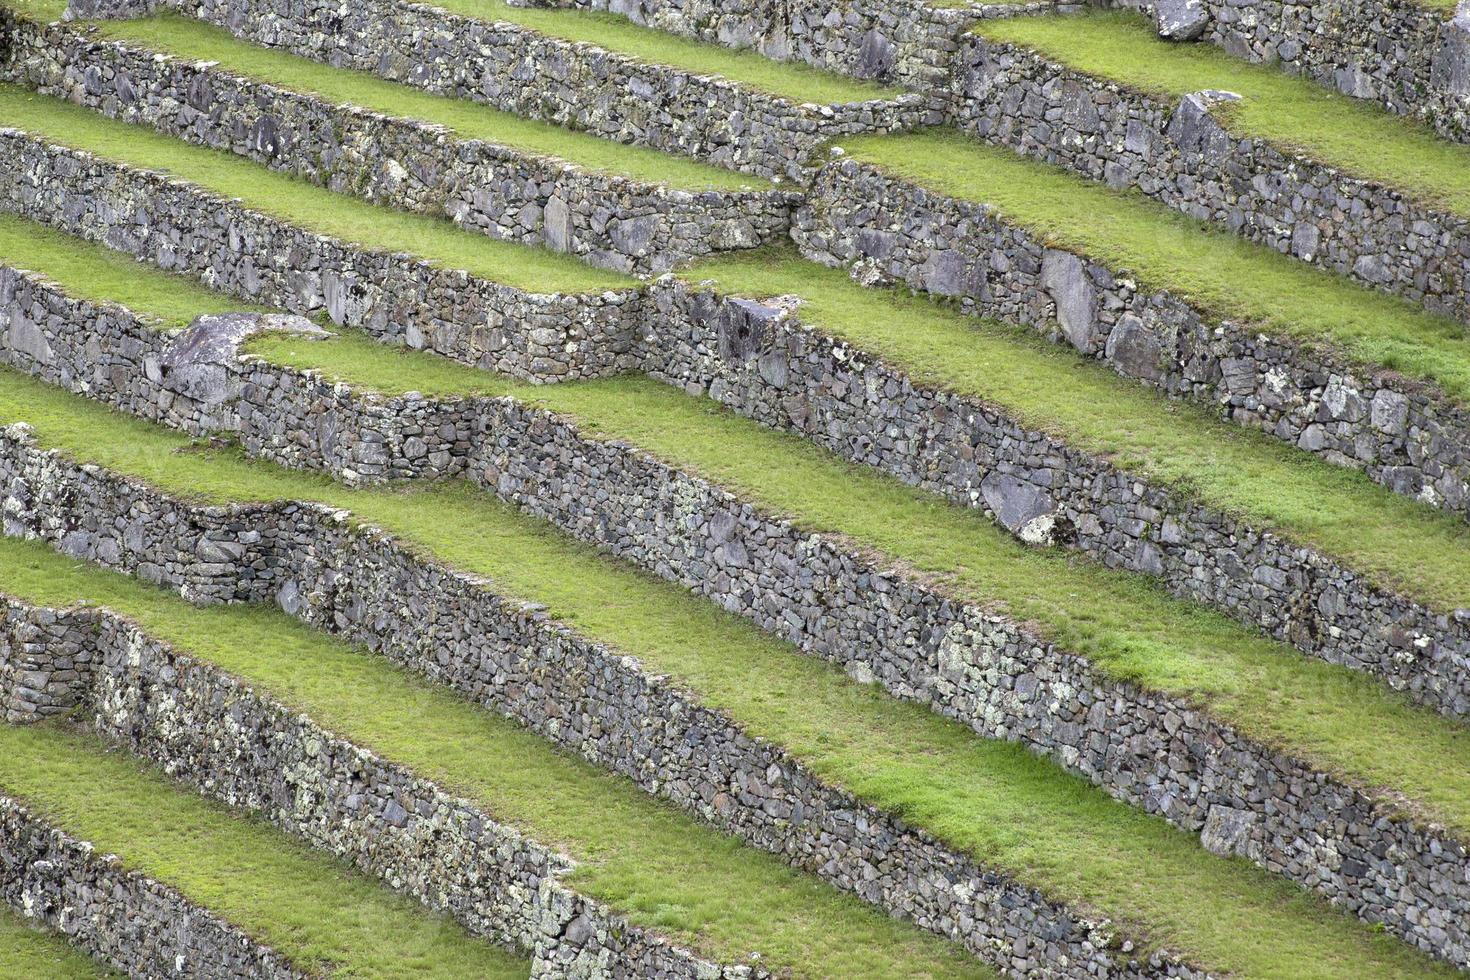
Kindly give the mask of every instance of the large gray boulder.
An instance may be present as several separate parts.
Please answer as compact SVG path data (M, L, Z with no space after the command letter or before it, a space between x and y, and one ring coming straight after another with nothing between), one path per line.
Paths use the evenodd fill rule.
M297 315L232 312L198 316L187 328L179 333L159 361L163 383L171 390L204 406L214 407L231 401L239 395L239 347L250 336L270 332L287 332L311 338L323 338L331 335L308 319Z
M1445 23L1441 33L1440 44L1431 65L1431 83L1437 88L1459 97L1470 96L1470 0L1461 0L1454 17Z
M1157 0L1155 12L1157 30L1159 37L1176 41L1196 41L1204 34L1210 23L1210 16L1202 0Z

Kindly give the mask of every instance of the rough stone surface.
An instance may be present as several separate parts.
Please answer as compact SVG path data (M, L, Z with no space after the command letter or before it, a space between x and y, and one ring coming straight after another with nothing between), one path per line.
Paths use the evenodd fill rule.
M1465 21L1446 16L1442 11L1399 0L1189 0L1200 8L1207 22L1197 36L1237 57L1275 65L1356 98L1368 99L1396 113L1417 116L1433 126L1443 137L1462 142L1470 140L1470 92L1463 86L1466 74ZM1103 0L1105 6L1136 9L1158 18L1161 0ZM1162 6L1170 8L1184 0L1163 0Z
M1210 17L1203 0L1155 0L1155 17L1159 36L1168 40L1179 41L1194 41L1202 37L1209 25Z
M742 392L723 380L710 394L764 421L796 428L840 453L970 505L980 505L979 482L994 468L1019 475L1051 493L1060 503L1055 540L1086 550L1106 563L1162 576L1177 593L1215 605L1318 657L1372 672L1450 715L1470 713L1470 625L1454 611L1436 611L1371 583L1331 558L1111 467L1108 463L1029 430L973 399L915 388L898 369L873 364L841 389L856 406L841 406L847 426L823 417L833 398L807 399L792 413L793 385L776 397L747 382ZM1106 338L1100 350L1144 367L1136 376L1176 394L1222 402L1226 416L1254 425L1336 462L1360 467L1380 484L1464 515L1470 510L1470 413L1401 378L1336 363L1327 354L1289 347L1228 322L1211 322L1167 293L1144 293L1124 270L1083 263L1094 297L1092 328ZM982 205L944 198L849 160L826 167L795 228L805 254L828 264L846 264L921 288L926 262L936 251L962 254L966 268L987 270L984 290L963 298L970 311L1055 330L1058 289L1078 317L1071 275L1048 274L1048 248ZM832 378L854 373L851 351L804 363L820 393L836 389ZM1115 342L1110 331L1122 322L1128 331ZM660 349L678 346L661 336Z
M390 418L445 432L444 418L462 419L477 449L465 472L523 508L700 592L791 642L994 737L1020 740L1128 800L1198 833L1213 806L1260 814L1241 853L1431 947L1458 954L1460 939L1440 943L1444 921L1454 922L1464 902L1461 846L1396 815L1394 801L1374 798L1238 735L1199 709L1104 678L1083 660L1050 647L1013 623L960 603L899 572L877 568L829 536L806 534L620 444L589 441L561 419L505 400L434 403L414 399L360 400L341 388L276 371L269 385L271 412L295 444L245 437L252 450L290 465L332 466L312 445L311 404L340 414L335 429L390 448L394 437L368 439ZM435 653L464 643L457 625L471 619L438 572L410 596L374 583L403 582L406 574L370 575L379 564L335 538L318 547L293 529L303 508L185 512L144 489L25 450L22 434L12 433L10 457L20 460L5 503L8 533L39 533L70 553L168 583L195 599L258 601L275 597L288 611L389 653L418 636ZM793 341L809 332L772 332L773 349L801 356ZM1430 932L1421 927L1425 907L1439 908ZM235 550L228 563L201 558ZM319 561L303 582L295 569ZM424 623L445 624L443 637Z
M531 953L539 976L687 978L693 980L760 976L747 966L719 967L633 925L560 883L574 865L566 858L490 818L482 810L336 736L212 666L179 655L115 614L94 608L54 610L0 597L0 671L11 653L2 638L24 629L36 648L54 647L60 656L83 648L92 666L75 702L91 714L100 735L165 768L169 774L232 806L261 813L267 820L456 918L474 934ZM174 968L142 975L217 975ZM128 937L147 949L148 937Z
M254 301L306 315L325 314L335 323L356 327L390 342L433 351L476 366L535 381L608 375L635 369L643 300L639 289L577 294L532 293L403 255L374 251L307 231L174 178L117 164L9 129L0 129L0 208L150 261L165 270L195 275L209 285Z
M549 621L539 608L498 598L470 579L414 562L381 534L347 525L319 507L234 512L235 520L252 518L295 549L277 597L291 614L361 642L452 687L731 832L894 913L958 941L1005 971L1022 976L1068 977L1195 976L1199 973L1163 957L1142 964L1128 958L1107 922L1085 918L814 777L804 766L621 657ZM270 820L455 916L478 934L543 955L541 936L570 933L568 914L608 922L609 913L554 887L552 901L536 887L573 867L426 782L335 737L210 666L169 650L112 613L90 609L59 612L11 602L0 629L0 697L6 696L7 632L31 635L29 663L49 649L58 662L83 650L91 667L74 687L73 703L94 711L100 731L215 796L266 814ZM637 956L646 955L635 928L597 928L599 962L630 960L608 937L632 932ZM546 929L547 903L574 909Z
M334 64L369 71L434 92L468 98L525 116L571 126L611 139L689 155L714 164L762 176L799 178L811 153L825 141L845 134L891 131L942 120L919 94L833 105L801 104L720 78L643 62L585 43L560 40L508 22L473 19L405 0L372 0L347 6L328 0L169 0L169 5L247 39Z
M937 7L919 0L686 0L510 0L514 5L608 11L657 29L739 49L751 49L776 60L800 62L860 78L896 83L926 93L942 93L947 87L951 64L965 29L978 19L1027 15L1052 9L1052 2L998 3L973 2L956 7Z
M583 171L563 161L480 140L462 138L440 127L341 105L230 74L213 65L164 56L123 43L91 40L70 27L37 24L0 10L0 33L10 41L4 75L20 84L214 149L225 149L337 191L421 213L448 215L459 224L497 239L550 247L610 270L639 274L664 272L689 259L718 251L757 247L785 236L794 194L754 186L750 191L684 191L608 174Z
M1212 222L1256 242L1461 319L1470 319L1470 221L1407 197L1399 189L1344 174L1311 158L1282 151L1264 140L1230 133L1216 120L1211 107L1240 97L1230 93L1210 91L1187 94L1177 105L1051 61L1026 48L971 35L957 59L953 116L958 126L986 140L1068 168L1116 188L1133 188L1193 218Z
M98 853L94 847L56 827L15 799L0 795L0 900L29 920L59 932L88 954L125 974L138 977L192 976L239 980L298 980L308 975L291 967L280 955L165 884L124 868L118 857ZM59 624L65 614L37 610L29 617L42 646L53 636L72 632ZM84 637L64 637L64 645L85 645ZM14 609L5 609L5 627L14 617ZM8 653L0 633L0 660ZM0 698L4 693L4 675L0 672Z

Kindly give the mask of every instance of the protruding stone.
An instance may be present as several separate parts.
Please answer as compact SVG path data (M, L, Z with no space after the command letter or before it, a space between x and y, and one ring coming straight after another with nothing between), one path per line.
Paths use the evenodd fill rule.
M1461 97L1470 96L1470 0L1461 0L1454 16L1443 27L1439 46L1431 65L1431 84L1454 96Z
M1211 18L1202 0L1156 0L1156 22L1158 35L1164 39L1178 41L1195 41L1202 37L1210 23Z
M1047 250L1043 257L1041 283L1055 304L1057 319L1070 342L1080 351L1091 354L1095 349L1097 341L1096 322L1096 289L1088 276L1085 264L1079 256L1062 250Z
M1001 524L1028 543L1037 544L1049 544L1055 523L1056 503L1047 492L1033 484L1006 474L993 473L982 480L981 489L985 502Z

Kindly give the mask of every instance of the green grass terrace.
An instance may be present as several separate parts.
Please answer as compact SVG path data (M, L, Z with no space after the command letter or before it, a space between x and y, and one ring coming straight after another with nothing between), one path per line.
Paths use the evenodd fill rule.
M1243 100L1213 110L1233 133L1262 139L1289 153L1299 153L1351 175L1392 187L1413 201L1470 218L1470 146L1439 140L1427 125L1266 65L1254 64L1232 57L1214 45L1173 43L1159 38L1151 21L1133 13L1092 9L1078 14L993 19L980 22L971 30L982 37L1036 51L1048 60L1169 103L1206 88L1241 94Z
M738 51L641 27L617 15L585 11L516 7L499 0L436 0L434 7L474 20L511 23L560 40L594 44L606 50L644 63L661 65L697 75L719 77L746 88L797 103L831 105L898 98L904 91L796 64L773 61L751 51ZM47 21L56 19L63 6L55 0L5 0L10 5L22 5Z
M0 906L0 976L17 978L44 977L50 980L98 980L117 977L116 973L92 961L71 946L57 933L42 930L31 924L17 912Z
M840 274L777 252L700 263L687 274L692 279L713 277L734 293L766 296L790 292L809 300L804 314L812 323L884 357L922 381L995 403L1026 423L1190 496L1329 553L1378 583L1445 612L1470 605L1470 529L1454 517L1388 492L1356 472L1340 469L1262 435L1219 420L1202 408L1179 405L1116 376L1106 369L1011 329L969 320L926 301L856 287ZM52 99L0 88L0 123L137 167L164 169L222 194L232 194L295 225L386 251L408 250L424 259L530 289L571 289L630 282L622 277L589 269L550 251L494 241L436 220L363 203L278 174L240 158L191 146ZM1062 193L1081 184L997 149L958 142L945 133L859 144L892 156L908 145L908 158L969 166L948 178L961 181L991 171L979 164L992 157L1055 179L1041 184L1045 206L1068 207L1104 226L1111 215L1103 203L1138 203L1117 195L1079 202ZM1405 320L1386 324L1364 311L1356 322L1376 339L1399 322L1422 326L1421 335L1450 324L1258 248L1250 257L1281 260L1283 272L1303 272L1308 283L1343 286L1344 292L1291 295L1288 280L1271 287L1242 275L1238 292L1291 302L1289 309L1329 322L1332 310L1311 306L1312 299L1335 296L1344 315L1365 297L1402 312ZM1470 359L1463 341L1441 334L1432 354L1470 379ZM1244 244L1228 236L1199 240L1235 250ZM86 277L58 271L56 277L72 285ZM26 246L9 254L23 264L31 260ZM1144 216L1173 222L1173 214L1155 210ZM1222 302L1229 301L1223 272L1217 284ZM51 250L62 261L72 248L68 244ZM942 184L941 175L925 170L925 179ZM1200 235L1190 224L1175 224L1176 229Z
M188 439L0 369L0 419L32 423L42 443L202 502L281 499L316 500L346 508L460 569L490 577L497 590L545 603L551 614L687 686L752 732L784 746L817 772L958 848L1063 898L1086 904L1143 938L1221 972L1288 977L1449 975L1394 940L1242 861L1209 856L1192 837L1120 803L1014 745L984 740L916 705L901 703L775 641L713 605L590 549L461 482L349 492L322 478L247 461L233 451L191 447ZM154 587L67 560L35 543L0 540L0 590L50 605L90 599L133 617L152 633L225 668L359 744L414 769L583 862L574 882L585 892L708 951L761 950L767 966L797 963L799 972L827 976L955 975L975 968L947 948L710 831L425 682L304 628L272 609L244 606L195 608ZM1470 751L1443 722L1397 707L1398 714L1444 736L1405 748L1446 781L1460 785ZM1378 715L1356 719L1354 731L1373 730L1372 746L1397 741ZM1340 672L1327 682L1388 702L1370 688ZM1318 678L1333 673L1308 664Z
M796 436L771 430L644 377L538 387L515 383L426 354L395 351L349 331L330 343L261 337L250 348L269 361L318 370L364 389L392 395L414 390L431 397L477 393L514 396L569 415L589 434L628 440L677 466L710 478L805 528L834 534L922 573L940 587L974 603L996 605L1070 649L1086 654L1104 671L1203 704L1247 733L1364 786L1392 786L1436 818L1470 835L1470 781L1446 771L1442 759L1464 757L1470 773L1470 733L1461 725L1409 705L1365 675L1307 658L1219 614L1168 595L1160 584L1144 576L1109 570L1076 555L1026 548L976 512L909 488L870 469L847 464ZM179 326L195 313L239 308L225 297L60 234L11 218L0 221L0 261L42 271L85 299L112 299L155 317L160 326ZM1374 486L1359 475L1309 458L1288 464L1268 454L1245 484L1275 487L1322 520L1342 518L1341 537L1393 551L1396 535L1413 532L1418 517L1451 536L1467 534L1459 523ZM857 307L847 314L859 320L891 320L903 336L910 316L923 330L932 317L965 338L976 335L976 322L918 299L850 285L840 274L799 266L813 315L823 316L863 298L888 306ZM1102 396L1116 388L1120 398L1107 414L1121 432L1129 431L1128 405L1153 403L1154 396L1092 364L1015 330L985 326L1017 350L1067 365L1064 384L1051 375L1036 376L1037 392L1066 392L1080 415L1091 416ZM49 429L69 452L155 480L177 494L206 489L190 460L163 449L127 448L149 428L89 440L82 422L58 422ZM448 560L513 585L529 566L466 543L489 533L447 530L457 522L415 519L412 508L390 515L374 506L371 517L414 539L426 534ZM255 485L257 467L213 488L224 498L274 499L306 494L363 512L364 502L401 499L385 492L356 494L297 476L288 484ZM1228 456L1232 445L1291 453L1265 437L1226 426L1212 442L1216 455L1198 457L1227 471L1250 462ZM554 562L521 593L580 621L564 604L577 599L581 588L559 584ZM1216 422L1187 405L1173 404L1157 425L1166 434ZM645 636L638 629L608 640L655 662ZM779 263L766 263L753 272L769 287L782 287ZM1445 544L1445 568L1457 568L1465 549ZM1008 361L998 360L991 377L1015 378ZM12 403L17 418L26 418L24 397ZM713 648L735 648L723 638Z
M50 824L121 858L124 867L157 879L269 946L302 972L347 977L483 978L499 980L528 977L528 961L465 933L457 924L252 817L208 801L133 758L109 749L101 740L53 721L33 726L0 725L0 793L19 800ZM32 947L32 956L49 958L57 972L5 973L6 977L94 976L69 957ZM0 965L5 965L5 947L14 942L18 955L25 955L19 938L0 927ZM18 542L7 538L6 575L10 576Z
M555 157L584 171L609 174L690 191L768 189L769 183L672 154L611 141L548 123L530 120L471 101L434 95L408 85L385 80L368 73L332 67L284 52L240 41L221 28L175 14L160 14L135 20L97 22L86 28L92 36L187 60L213 62L228 73L318 98L332 105L350 105L393 117L437 125L465 140L480 140L527 153ZM57 20L66 5L48 0L9 0L9 5L24 14L45 21Z

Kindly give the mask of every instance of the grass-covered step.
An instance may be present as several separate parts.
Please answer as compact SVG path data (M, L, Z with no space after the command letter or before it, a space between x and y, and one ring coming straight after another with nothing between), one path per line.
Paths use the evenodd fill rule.
M895 536L877 540L862 529L904 522L890 511L850 511L845 518L824 510L824 496L850 496L840 466L821 475L788 456L787 473L728 469L714 446L734 446L753 461L778 458L780 444L749 440L750 424L728 418L719 426L685 396L646 383L623 390L621 409L605 390L572 402L577 385L528 392L435 359L393 357L365 338L346 337L331 343L268 342L255 348L269 359L326 369L325 385L261 365L243 384L240 436L252 451L296 465L338 468L338 452L356 467L353 446L368 446L377 465L408 473L472 473L506 498L681 582L808 647L883 681L891 690L965 719L988 733L1023 739L1044 751L1059 752L1115 793L1164 811L1187 827L1204 826L1213 846L1234 846L1209 827L1239 805L1234 786L1274 783L1281 775L1241 774L1242 758L1260 764L1266 745L1284 745L1318 772L1351 771L1355 750L1325 761L1314 747L1336 738L1309 716L1325 706L1308 702L1291 725L1276 728L1283 692L1316 691L1325 685L1288 651L1275 646L1280 664L1240 663L1223 689L1214 675L1233 649L1260 643L1243 630L1228 630L1178 654L1200 658L1192 669L1180 660L1140 674L1149 655L1203 629L1184 608L1167 615L1154 634L1124 637L1103 676L1074 661L1056 665L1059 683L1101 686L1096 699L1116 703L1130 725L1167 745L1179 730L1179 716L1192 719L1186 741L1232 745L1224 760L1207 754L1196 773L1133 747L1117 756L1099 749L1116 722L1083 709L1069 722L1043 697L1014 703L989 671L1027 675L1036 670L1035 637L993 620L980 627L984 641L956 632L967 616L947 605L955 598L986 607L998 593L1021 599L1005 576L961 581L955 592L929 585L937 573L953 582L955 570L1004 563L997 555L950 548L913 551L913 540L949 541L965 526L907 526ZM686 469L714 474L772 509L815 521L816 530L846 532L851 543L825 544L722 498L676 471L650 466L615 442L603 446L504 401L464 402L459 396L473 393L543 399L576 418L581 428L651 445ZM1019 608L1018 620L1033 621L1065 595L1094 595L1095 586L1062 580ZM928 574L922 584L893 577L853 553L875 547ZM1287 800L1264 829L1279 838L1283 811L1316 827L1315 807ZM1191 708L1214 689L1233 707L1210 717ZM826 570L821 603L806 600L808 565ZM57 381L86 384L87 364L71 366L62 357ZM96 383L86 389L92 396L132 404L114 384ZM1180 700L1150 702L1125 686L1130 679ZM1341 704L1343 728L1374 711L1361 703ZM707 448L658 435L668 429L697 435L702 425ZM110 365L111 377L137 378L150 372L126 362ZM1161 779L1179 786L1188 807L1151 789ZM1096 648L1097 635L1072 633L1066 646ZM1015 652L1015 661L998 660L986 645L999 642ZM1367 787L1385 785L1382 771L1349 779ZM974 675L954 670L972 656L988 664ZM1261 693L1257 707L1238 714L1241 693ZM368 397L361 402L331 382L345 378ZM807 498L784 496L797 483L818 487ZM332 414L329 429L312 421L324 407ZM1286 778L1321 782L1308 768ZM137 325L120 348L139 348ZM1253 749L1237 740L1242 729L1257 741ZM83 347L56 334L54 347ZM699 514L699 533L689 534L691 514ZM239 583L231 576L225 594L235 596ZM1119 622L1148 615L1133 608ZM40 317L12 312L21 322Z
M388 340L431 349L516 375L551 380L626 370L638 364L633 349L641 318L637 280L585 266L572 257L515 243L494 241L440 218L409 213L329 191L220 150L203 148L11 86L0 86L0 126L20 127L0 135L8 167L2 196L9 208L196 276L251 299L369 329Z
M260 0L189 5L185 12L246 38L340 66L362 69L433 91L466 97L528 117L560 123L623 142L676 151L725 167L765 176L799 176L809 154L826 138L847 133L904 129L933 116L923 95L896 90L642 28L619 17L517 8L496 0L456 0L434 7L398 0L378 0L343 12L325 2L290 8Z
M1014 531L1047 520L1049 535L1149 572L1187 569L1173 578L1177 587L1277 631L1310 652L1377 671L1452 712L1462 711L1465 685L1454 651L1470 645L1466 624L1450 617L1463 605L1463 575L1452 544L1465 529L1363 488L1355 519L1395 514L1395 525L1374 536L1331 534L1351 526L1345 511L1331 512L1321 500L1340 507L1346 498L1332 482L1351 478L1272 453L1272 448L1197 417L1198 429L1184 430L1162 401L1138 402L1157 432L1195 432L1195 455L1181 460L1147 443L1158 435L1073 453L1062 441L1032 451L1028 439L1016 438L1016 414L984 415L977 409L947 417L967 430L950 436L959 462L934 488L995 510ZM18 206L44 221L72 215L67 223L99 235L95 223L74 218L81 208L101 217L127 213L122 202L100 207L96 194L81 194L71 165L55 167L49 161L59 151L14 135L15 146L29 161L14 170L24 173L50 167L58 179L35 181L56 197L26 194ZM1231 437L1252 448L1253 465L1284 465L1297 483L1316 473L1314 489L1332 489L1332 496L1303 492L1296 513L1235 470L1214 466L1226 484L1194 486L1202 472L1181 472L1180 465L1196 458L1205 470L1216 451L1206 441ZM132 134L127 126L48 100L16 94L12 116L27 125L92 149ZM890 468L916 480L913 455L926 441L917 439L890 452ZM160 149L208 156L210 162L254 168L254 164L175 143ZM824 399L825 379L792 360L802 380ZM1151 451L1141 463L1125 458L1120 469L1100 456ZM132 166L154 159L128 143L124 154ZM185 251L171 234L160 245L174 261ZM1153 480L1143 492L1133 491L1134 471ZM445 332L456 337L480 334L446 322ZM107 172L108 179L140 179L135 171ZM678 347L670 330L653 347ZM158 220L174 220L174 208L155 208ZM915 426L930 424L925 412L909 412ZM997 471L1005 464L1031 479L1026 481ZM139 145L169 140L142 131ZM990 458L975 459L974 446L986 443ZM846 371L835 353L826 370ZM895 358L903 383L912 368ZM1305 602L1297 587L1302 578L1311 585ZM1196 514L1191 496L1197 490L1204 507ZM285 235L299 234L292 225L273 229ZM1049 438L1075 436L1058 426ZM1068 460L1059 468L1050 459L1059 452ZM866 434L837 446L855 441L868 452ZM1203 550L1210 562L1201 569L1196 555ZM764 380L757 372L745 371L743 379ZM1253 499L1239 496L1254 487Z
M1238 862L1205 855L1187 836L1116 802L1010 744L982 740L914 705L905 706L809 658L797 657L737 619L658 581L620 566L471 491L455 486L349 493L313 478L246 463L230 451L176 452L186 441L6 373L18 395L0 417L29 419L45 444L67 424L91 446L119 445L122 454L155 463L131 471L204 502L287 496L342 505L466 570L550 605L549 612L638 656L649 669L667 673L756 734L786 747L813 771L937 834L947 844L980 856L1057 895L1082 899L1123 928L1142 923L1155 943L1218 971L1250 975L1412 974L1426 968L1391 939L1354 925L1297 889ZM524 780L523 766L488 755L458 727L442 745L430 700L388 697L343 656L324 660L295 646L277 655L260 643L235 642L224 627L201 629L148 617L148 629L265 687L266 676L239 665L274 657L296 693L276 692L311 715L371 749L408 761L360 727L382 717L383 706L403 704L407 710L395 746L422 753L424 772L457 792L466 788L442 767L483 764L496 779ZM459 648L449 612L416 611L385 595L372 598L350 572L356 553L332 574L347 587L341 602L315 612L326 623L361 631L382 618L397 635L425 634L425 656ZM516 792L517 807L541 814L624 813L600 786L591 786L587 803L569 807L562 792L583 782L570 778ZM233 512L258 531L274 523L260 508L213 512L228 521ZM223 607L210 615L273 616L247 607ZM113 608L124 600L89 587L87 594ZM518 744L507 759L524 759L531 750ZM128 561L104 544L95 554ZM148 616L130 599L129 615ZM49 567L36 580L57 581Z
M1271 68L1241 62L1212 47L1183 46L1159 39L1145 19L1133 14L1092 10L1082 15L1014 18L985 21L975 28L956 116L959 127L1024 153L1061 164L1116 187L1133 187L1193 217L1216 221L1255 241L1459 317L1470 316L1470 147L1442 141L1424 126Z
M410 712L426 705L425 724L441 730L408 754L418 764L435 757L444 776L479 788L477 799L487 798L483 765L507 765L518 739L496 751L504 723L475 722L475 710L413 682L377 658L305 630L275 610L198 612L167 592L74 563L35 544L12 541L3 549L23 571L10 579L16 593L57 602L96 598L182 640L186 647L170 646L109 612L21 607L23 617L47 617L47 643L31 642L27 650L51 649L61 661L79 648L91 654L91 676L76 700L104 732L210 792L267 809L270 820L301 831L329 850L346 848L384 874L415 866L406 876L439 904L496 914L485 880L498 883L504 873L480 866L501 851L473 826L490 820L474 810L439 827L427 852L413 815L460 809L438 786L318 728L305 717L357 718L369 693ZM869 865L865 894L898 876L931 877L939 893L952 892L949 914L994 917L995 933L975 950L1013 974L1029 975L1047 964L1065 964L1060 974L1086 976L1123 970L1142 953L1120 952L1116 928L1082 919L988 869L983 874L959 857L929 868L941 850L887 816L823 784L779 752L740 733L728 720L647 679L627 686L611 677L636 673L637 665L540 626L541 637L510 643L508 632L471 613L475 652L455 648L453 658L480 661L478 683L456 674L454 685L559 742L581 748L556 721L590 714L600 720L583 738L664 744L639 784L653 792L687 779L716 800L713 821L741 810L760 820L764 811L793 806L802 817L795 827L783 819L786 846L773 840L775 853L804 853L809 867L852 864L849 847ZM245 638L272 651L277 659L229 657L231 675L209 660L213 644L192 638L199 631L240 648ZM355 819L352 795L395 799L409 819L386 826L374 811ZM358 735L399 744L412 721L407 715L351 725ZM906 961L899 949L877 967L933 975L936 962L922 954ZM639 894L672 899L654 874L640 876ZM360 694L343 699L332 686L331 668ZM304 686L287 656L318 673ZM1170 962L1152 957L1141 969L1150 976L1168 968ZM834 965L825 957L810 970L821 976ZM697 881L678 890L682 897L709 884ZM217 720L220 703L230 704L228 724ZM525 924L536 940L544 929L533 919ZM605 751L584 752L591 761L608 762ZM489 757L466 768L467 753ZM273 690L283 692L293 708L274 700ZM681 862L693 859L687 845L676 854ZM787 930L797 956L801 935ZM240 751L263 740L265 751ZM922 913L922 899L904 914ZM357 851L365 833L373 846ZM354 782L334 773L361 773ZM566 763L585 778L587 767ZM779 911L764 905L751 914ZM207 729L209 740L189 736Z
M36 906L78 932L75 939L136 976L168 975L177 971L218 976L527 977L528 962L466 933L456 925L239 811L206 801L99 741L54 722L31 726L0 725L0 799L4 799L2 848L25 863L8 868L1 881L33 892Z
M164 642L111 611L93 606L58 608L7 598L8 625L23 630L32 673L85 655L89 662L73 705L107 739L163 767L171 775L379 876L433 908L447 909L472 932L531 952L536 976L750 977L766 975L741 964L718 968L567 886L575 867L568 859L496 820L479 802L455 797L411 769L341 738L255 683L264 672L258 666L241 678ZM262 644L282 656L305 657L315 670L329 669L334 658L315 664L313 640L335 651L344 645L307 631L278 613L191 617L194 608L166 592L147 587L126 608L140 607L193 628L220 629L236 644ZM61 596L118 593L117 582L89 585L83 568L39 545L11 540L6 560L31 574L17 573L18 590ZM1094 945L1067 945L1067 932L1091 938L1096 926L1039 918L1029 923L1016 916L1017 956L1066 958L1079 955L1108 970L1106 955ZM343 676L410 712L427 688L361 650L356 655L379 670ZM459 724L454 734L472 731L459 751L483 752L508 766L510 757L485 748L506 725L481 712L490 731L477 729L474 709L435 713L431 698L425 724ZM990 975L957 957L939 971L922 953L910 963L918 975ZM721 944L731 958L758 964L759 950L735 941ZM551 775L585 776L585 766L564 764ZM902 938L892 956L881 960L886 969L901 968ZM1005 897L1044 911L1013 887ZM402 713L392 727L405 731L412 717ZM751 880L737 875L725 882L734 889ZM655 876L643 876L639 885L656 889ZM690 861L692 848L684 847L676 858ZM326 691L331 679L320 676L317 690ZM90 568L92 576L119 578Z
M96 691L81 704L103 730L215 794L235 793L328 847L343 848L472 915L496 906L479 895L494 895L474 877L475 820L497 819L566 851L572 866L556 880L611 905L637 927L646 925L731 961L750 961L785 976L994 976L962 951L882 914L642 794L628 782L559 751L532 733L372 654L308 629L275 609L258 606L194 607L166 590L72 561L36 543L5 539L6 591L28 602L70 606L83 599L129 616L146 634L125 630L105 614L89 631L77 620L78 643L98 643ZM360 794L386 796L378 810L392 818L391 799L409 814L380 825L376 812L352 818L353 770L362 770ZM429 815L464 807L471 813L451 816L431 837ZM259 737L254 731L270 732L270 749L240 750ZM489 862L502 850L488 839L477 842ZM215 730L221 749L200 738L200 725ZM311 741L335 744L318 750L327 760L312 760ZM365 834L383 835L381 843L352 840ZM439 786L462 797L464 804L448 801ZM228 704L229 720L210 717ZM1043 950L1051 936L1031 938ZM1026 959L1024 939L1015 954Z
M1235 3L1213 0L1186 8L1166 1L1140 4L1110 0L1107 6L1145 10L1155 16L1160 33L1178 40L1196 39L1219 46L1234 56L1279 67L1355 98L1378 103L1393 112L1422 117L1448 139L1470 142L1470 102L1463 75L1466 59L1466 24L1455 21L1456 0L1412 0L1386 5L1368 0L1338 0L1320 16L1306 16L1290 5L1268 0Z
M56 933L44 930L29 922L17 911L0 908L0 975L19 978L30 977L44 977L56 980L97 980L116 975L81 954Z
M618 272L657 273L709 251L752 247L785 234L792 196L755 179L672 156L513 116L473 102L439 97L361 72L338 69L237 40L221 29L175 15L107 23L95 32L29 20L58 14L61 4L20 4L21 17L7 21L9 76L32 89L63 97L204 145L229 150L319 184L408 210L450 216L460 225L500 239L545 245ZM181 103L197 111L180 115Z
M936 132L887 142L850 142L851 157L825 167L796 232L804 253L825 262L858 265L871 276L901 280L937 296L954 298L973 312L1029 323L1136 380L1217 405L1223 414L1339 463L1365 469L1376 481L1449 510L1470 514L1470 462L1464 450L1470 419L1465 403L1469 344L1458 322L1356 285L1148 202L955 134Z

